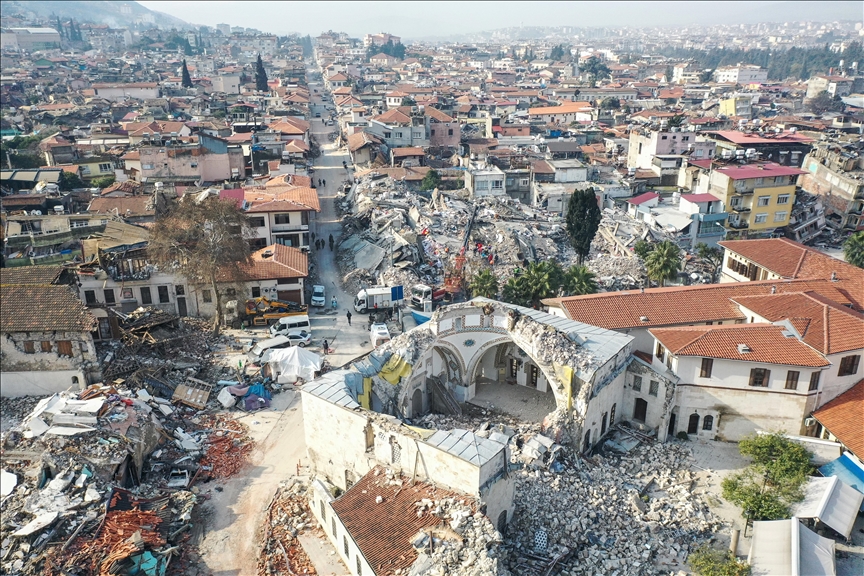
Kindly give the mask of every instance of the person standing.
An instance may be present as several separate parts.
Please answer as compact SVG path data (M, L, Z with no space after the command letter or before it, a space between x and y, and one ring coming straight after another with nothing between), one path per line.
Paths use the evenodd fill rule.
M352 315L350 311L350 309L346 314L349 326L351 326L351 321Z
M323 353L326 355L329 349L328 342L329 341L325 340L323 342Z

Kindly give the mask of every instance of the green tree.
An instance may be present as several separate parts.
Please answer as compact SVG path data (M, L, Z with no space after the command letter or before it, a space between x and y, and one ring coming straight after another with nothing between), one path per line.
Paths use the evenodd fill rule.
M430 169L426 174L421 182L420 188L425 191L434 189L440 187L442 179L440 173L434 169Z
M572 244L578 255L580 265L584 263L585 257L589 254L591 244L597 232L602 216L593 187L582 190L575 190L570 199L566 216L566 228Z
M847 262L859 268L864 268L864 231L859 231L854 233L844 242L843 246L844 256Z
M556 296L561 285L563 274L560 264L553 261L546 261L530 264L519 279L521 284L523 300L527 301L530 307L539 308L542 299Z
M214 334L218 334L222 323L222 295L218 288L218 282L240 281L246 277L245 268L250 262L250 250L249 239L253 236L245 213L232 201L226 201L212 195L200 201L188 194L168 210L165 216L159 217L152 228L147 257L162 270L183 275L190 283L207 285L215 296L216 312L213 328Z
M718 273L722 264L723 251L718 247L709 247L704 241L696 244L695 249L698 257L708 262L712 265L712 282L716 282Z
M618 98L610 97L605 97L600 103L599 109L604 110L615 110L620 109L620 101Z
M687 118L682 114L676 114L667 120L667 128L674 128L672 127L678 128L682 126Z
M635 243L633 250L635 254L644 261L647 257L655 248L655 244L651 242L644 240L640 240Z
M689 565L698 576L750 576L751 572L750 566L745 562L738 560L732 552L728 550L721 550L713 549L705 545L691 552L688 558Z
M779 433L748 436L739 442L739 453L752 458L752 466L757 473L764 477L770 486L781 488L791 485L796 486L800 485L813 470L811 462L811 453L801 445L786 438Z
M474 275L469 284L469 289L473 297L483 297L493 299L497 297L499 286L498 278L488 269L484 269Z
M64 170L60 174L58 185L61 191L68 191L73 189L86 187L86 184L76 173L68 172Z
M191 77L188 70L186 59L183 59L182 64L182 69L181 73L182 79L182 86L185 88L190 88L193 86L192 82Z
M106 188L111 185L115 182L115 176L103 176L92 179L90 182L92 186L98 188L102 189Z
M529 293L521 276L512 276L507 280L502 289L502 301L521 306L529 307L531 303Z
M257 91L264 92L269 92L268 79L260 52L257 58L254 79Z
M654 249L645 259L645 263L647 271L648 277L658 282L662 288L666 281L676 278L678 273L681 269L682 265L680 254L680 248L674 243L668 240L660 243Z
M594 274L585 266L572 266L564 272L563 284L564 290L567 295L583 295L596 293L598 289Z
M785 501L778 492L771 489L749 469L727 476L721 483L723 498L741 508L743 516L749 521L762 521L789 518L789 502Z
M702 83L706 83L710 82L713 76L713 70L707 69L709 70L703 70L700 74L700 82Z
M605 63L595 56L592 56L584 63L581 70L589 75L590 81L592 87L596 84L597 80L604 79L611 76L611 71Z
M827 112L838 112L843 110L844 106L843 102L838 98L832 98L830 94L826 91L822 91L813 98L808 101L808 109L815 114L821 115Z

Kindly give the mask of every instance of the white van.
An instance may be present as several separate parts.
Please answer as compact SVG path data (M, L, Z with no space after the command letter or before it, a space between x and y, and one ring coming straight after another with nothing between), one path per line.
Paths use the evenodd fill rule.
M291 340L286 336L281 335L269 339L258 342L248 353L247 356L251 362L258 362L264 353L272 349L277 349L286 348L291 346Z
M311 333L311 327L308 315L295 315L280 318L279 320L270 326L269 331L271 336L283 335L290 331L305 331Z

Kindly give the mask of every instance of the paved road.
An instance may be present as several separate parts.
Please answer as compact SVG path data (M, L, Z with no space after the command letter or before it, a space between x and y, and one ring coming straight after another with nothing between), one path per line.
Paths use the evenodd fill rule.
M314 338L319 341L326 339L334 351L329 358L331 365L340 366L371 349L367 327L368 318L357 313L353 308L354 294L346 294L341 287L339 269L334 257L335 253L326 246L323 250L310 252L310 260L317 268L320 280L326 288L327 306L323 309L313 309L310 313ZM322 94L325 86L321 83L311 83L312 112L322 111L322 118L312 118L312 134L321 147L322 154L315 162L313 176L317 185L319 177L327 184L318 188L321 211L317 218L317 238L328 239L331 233L337 243L341 236L341 225L336 215L335 202L336 192L345 181L353 177L349 156L345 148L340 149L328 140L328 135L336 131L337 126L326 126L323 122L329 115L324 108ZM334 315L330 306L330 300L335 293L339 310ZM350 310L352 314L352 326L349 327L346 313ZM343 161L348 163L349 170L343 169Z

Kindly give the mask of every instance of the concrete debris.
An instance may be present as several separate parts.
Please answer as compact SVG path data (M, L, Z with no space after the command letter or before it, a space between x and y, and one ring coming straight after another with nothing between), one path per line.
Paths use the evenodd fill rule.
M257 561L257 575L268 576L274 574L292 574L313 575L317 573L310 559L302 547L297 537L305 531L310 529L315 525L314 518L308 508L307 486L295 479L281 483L268 508L263 537L263 544Z

